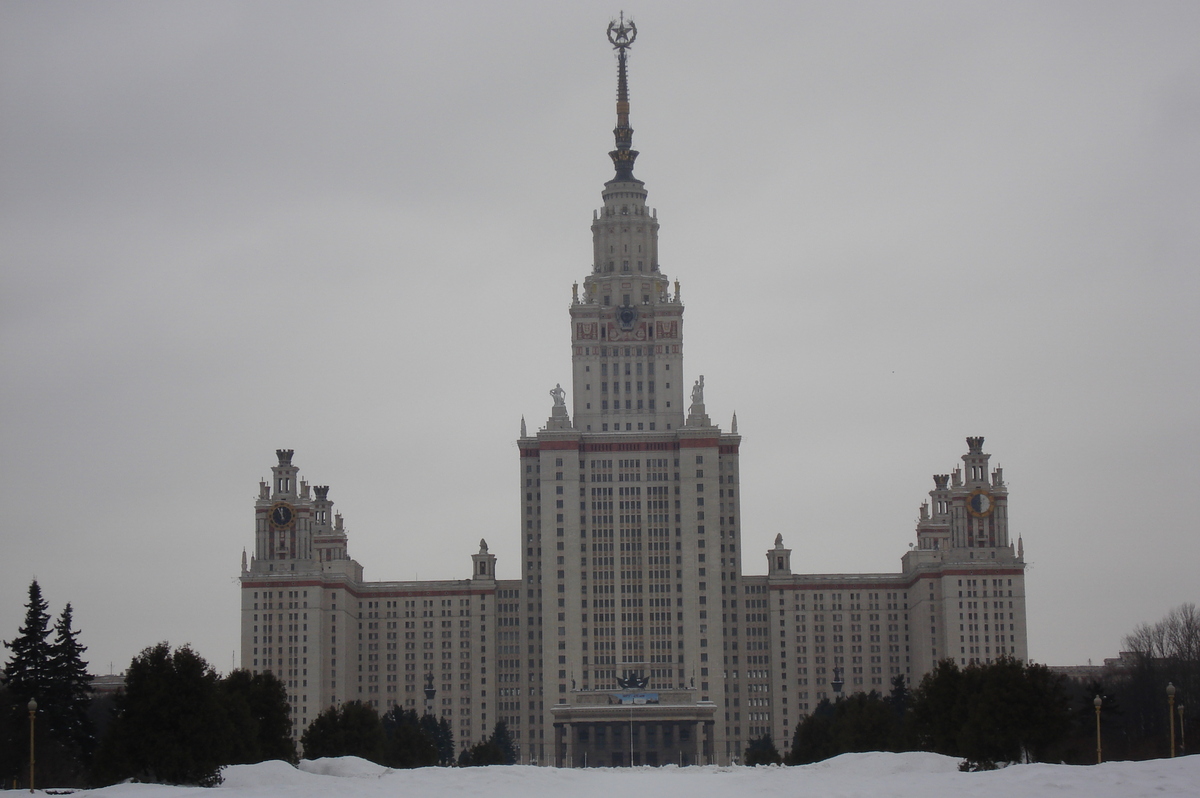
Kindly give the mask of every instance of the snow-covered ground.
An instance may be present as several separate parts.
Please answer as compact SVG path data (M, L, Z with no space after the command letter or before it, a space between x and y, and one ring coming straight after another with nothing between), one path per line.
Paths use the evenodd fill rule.
M1085 767L1041 764L1014 766L993 772L959 773L955 759L932 754L861 753L844 755L820 763L797 767L678 767L574 770L518 766L478 768L431 768L393 771L353 757L303 761L298 769L280 761L226 768L223 785L203 794L212 798L395 798L399 796L478 798L615 798L686 796L690 798L817 798L978 798L994 796L1004 798L1116 798L1200 796L1200 756L1135 763L1117 762ZM168 798L186 794L198 798L197 788L126 784L83 793L108 798Z

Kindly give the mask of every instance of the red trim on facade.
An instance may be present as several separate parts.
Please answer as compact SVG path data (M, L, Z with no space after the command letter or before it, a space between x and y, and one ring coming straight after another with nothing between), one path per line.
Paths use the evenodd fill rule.
M356 598L399 598L489 595L495 592L495 588L490 589L453 587L443 590L402 590L360 591L337 582L324 583L319 581L287 582L263 582L243 583L243 589L291 589L312 587L343 590Z
M533 457L538 457L538 448L520 448L520 458Z
M287 582L242 582L242 589L249 589L286 588L290 589L300 587L321 587L327 584L319 581L291 581Z
M981 569L959 569L947 570L940 572L944 576L969 576L992 575L1006 576L1019 575L1023 575L1024 571L1021 569L992 569L985 568ZM987 561L980 561L985 564Z
M424 597L468 596L481 595L486 596L495 593L495 588L489 589L465 589L453 588L441 591L419 590L396 590L372 592L359 592L346 587L346 590L357 598L401 598Z
M923 572L904 581L904 574L897 574L894 578L898 581L864 582L823 582L816 584L809 583L781 582L768 581L768 590L810 590L814 591L837 590L853 591L910 589L922 579L935 579L948 576L968 576L982 578L990 576L1023 576L1023 570L1007 568L1001 569L991 569L985 568L967 570L957 569L934 572ZM884 575L884 579L890 578Z
M916 582L907 583L896 581L898 582L878 582L874 583L858 582L852 583L832 582L816 584L778 583L768 582L768 589L789 590L812 590L816 591L837 590L855 591L864 590L898 590L905 589ZM897 575L898 580L901 575Z
M738 455L739 445L735 444L733 445L721 445L719 453L722 455Z
M719 446L719 439L715 438L702 438L698 439L686 438L679 441L680 448L710 448Z
M581 444L577 441L543 441L538 444L541 451L550 450L578 450Z

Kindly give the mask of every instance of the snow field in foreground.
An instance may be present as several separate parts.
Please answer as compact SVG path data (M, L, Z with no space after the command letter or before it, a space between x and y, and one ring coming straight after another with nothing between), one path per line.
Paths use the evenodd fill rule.
M883 798L1118 798L1200 796L1200 756L1144 762L1112 762L1098 766L1022 765L984 773L959 773L957 759L926 753L861 753L843 755L820 763L796 767L677 767L574 770L519 766L475 768L425 768L413 770L391 770L355 757L302 761L298 769L279 761L225 768L223 785L205 793L210 798L330 798L396 798L400 796L471 798L639 798L643 796L701 798ZM186 794L198 798L197 788L139 784L124 784L75 794L115 798L172 798Z

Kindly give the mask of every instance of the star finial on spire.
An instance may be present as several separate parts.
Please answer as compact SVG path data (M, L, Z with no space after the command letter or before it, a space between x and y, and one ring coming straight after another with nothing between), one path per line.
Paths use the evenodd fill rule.
M622 10L618 20L611 21L608 27L607 33L610 43L617 49L623 50L631 45L636 38L637 32L636 26L631 19L627 24L624 18Z

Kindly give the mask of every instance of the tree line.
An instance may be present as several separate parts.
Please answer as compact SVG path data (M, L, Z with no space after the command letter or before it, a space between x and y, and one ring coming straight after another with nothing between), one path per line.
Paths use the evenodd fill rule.
M54 625L37 580L30 584L25 619L15 638L3 642L11 653L0 681L0 787L28 787L30 742L29 700L37 701L34 725L37 787L101 786L127 780L212 786L219 783L223 766L279 759L294 763L298 760L285 686L272 674L235 670L223 677L189 646L173 648L165 642L146 648L131 660L121 691L109 696L95 697L69 602ZM394 707L381 717L367 704L352 702L323 711L304 732L300 742L305 758L356 755L390 767L509 764L516 761L514 745L505 725L500 723L489 738L457 754L449 721Z
M1200 697L1200 613L1193 604L1183 604L1157 623L1141 625L1123 639L1123 662L1100 680L1075 680L1053 673L1048 667L1007 658L960 668L953 660L943 660L910 691L903 676L896 677L887 696L874 691L821 700L813 712L798 723L786 755L781 755L770 735L751 740L742 760L747 764L805 764L849 752L880 751L930 751L960 758L964 769L989 769L1001 763L1039 761L1084 764L1096 762L1096 696L1101 698L1100 725L1104 759L1147 759L1169 755L1166 685L1175 686L1176 710L1186 697ZM1183 723L1197 740L1196 721L1176 711L1177 747L1186 736Z
M501 721L496 724L490 737L462 750L456 758L454 737L449 721L428 714L418 717L414 710L406 710L396 706L381 716L368 704L356 701L323 710L300 737L305 759L341 756L357 756L388 767L509 765L517 761L515 745L505 723Z

